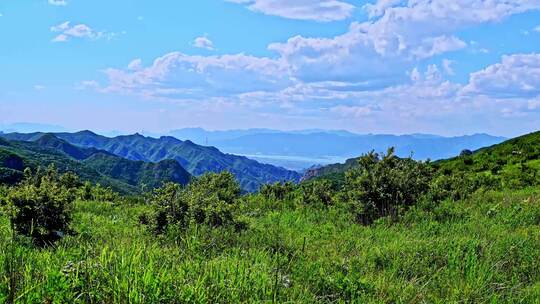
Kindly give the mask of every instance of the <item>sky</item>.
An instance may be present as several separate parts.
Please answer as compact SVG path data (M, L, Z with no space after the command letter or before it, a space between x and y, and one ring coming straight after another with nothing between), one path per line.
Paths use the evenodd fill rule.
M0 0L0 126L20 122L60 125L72 130L89 129L97 131L158 132L187 127L202 127L210 130L264 128L287 130L308 129L342 129L360 133L427 133L443 135L482 133L506 136L515 136L540 129L540 0L318 0L200 0L196 1L58 0Z

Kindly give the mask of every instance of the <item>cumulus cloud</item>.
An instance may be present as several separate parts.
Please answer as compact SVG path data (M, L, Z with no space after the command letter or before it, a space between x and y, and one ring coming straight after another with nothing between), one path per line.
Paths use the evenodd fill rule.
M353 22L346 33L330 38L317 38L296 36L283 43L270 44L269 49L276 52L287 61L293 74L304 81L324 81L328 80L349 81L359 81L367 79L386 80L389 85L403 81L403 71L411 68L415 62L466 48L468 44L455 35L456 31L482 23L499 21L508 16L529 10L540 8L540 3L536 0L519 0L515 1L499 0L488 1L478 0L437 1L426 0L403 1L379 0L378 2L364 6L370 17L366 22Z
M322 22L327 22L341 20L349 18L352 14L356 6L344 1L332 0L227 0L225 1L246 5L250 10L270 15L291 19L304 20L312 20Z
M537 108L540 83L538 54L518 54L503 57L501 61L471 75L468 84L450 82L444 78L455 74L453 61L445 58L445 54L467 48L469 53L482 48L474 41L464 42L456 33L465 28L485 22L497 22L508 16L540 7L539 1L475 0L438 1L418 0L402 1L382 0L364 7L371 19L364 22L352 22L347 31L340 35L325 38L295 36L284 42L269 44L268 49L273 52L274 57L259 57L242 54L211 56L194 56L176 52L163 55L147 66L138 58L123 68L106 69L107 82L103 85L93 82L80 86L104 92L132 94L153 100L162 99L224 106L274 108L292 115L316 115L330 119L348 121L376 119L379 123L390 119L428 123L432 120L444 121L449 117L471 117L471 124L478 122L478 117L504 115L518 116ZM206 36L209 41L192 42L193 46L214 47ZM59 34L71 28L70 23L57 26ZM237 1L251 6L258 1ZM440 65L427 65L428 62L440 62ZM292 1L292 5L309 3Z
M513 55L502 56L502 62L491 65L480 71L471 74L469 83L463 90L464 94L476 94L485 95L498 98L525 98L540 95L540 54L515 54Z
M68 3L64 0L48 0L48 2L50 5L59 6L66 6L67 4Z
M452 66L455 62L451 60L445 59L443 59L442 63L443 68L445 72L445 73L451 76L455 75L455 74L454 70Z
M58 34L50 41L55 42L64 42L68 41L73 38L95 40L103 38L110 40L119 35L120 34L126 34L125 30L120 33L97 31L85 24L78 24L72 25L71 21L68 21L52 27L51 26L50 31Z
M53 38L52 42L64 42L69 40L72 38L79 38L96 39L102 36L104 34L95 31L91 28L85 24L81 24L71 25L70 20L50 28L51 32L60 33Z
M206 36L200 36L202 37L198 37L194 40L193 45L194 47L201 48L209 50L213 50L214 48L213 42Z
M161 97L172 97L181 99L236 94L249 91L268 90L274 90L286 87L291 83L286 68L282 62L273 59L250 56L242 54L215 56L191 56L176 52L165 55L156 59L151 66L143 67L141 62L137 60L130 62L128 70L114 69L105 70L109 83L103 90L128 94L139 94L150 98Z

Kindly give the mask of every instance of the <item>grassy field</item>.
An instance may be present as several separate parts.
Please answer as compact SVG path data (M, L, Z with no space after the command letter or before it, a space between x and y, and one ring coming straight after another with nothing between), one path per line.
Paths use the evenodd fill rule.
M103 202L77 201L73 223L75 235L66 237L53 248L40 249L20 238L13 244L8 218L0 218L0 304L12 297L16 303L333 303L540 303L540 188L513 192L494 192L478 193L466 201L446 202L432 208L416 207L407 212L399 223L391 223L383 219L368 227L355 224L348 211L338 207L297 206L292 202L265 201L259 196L247 197L244 205L248 229L240 233L228 228L212 229L197 226L187 231L158 237L148 232L145 226L139 224L139 216L149 208L144 205L126 205Z

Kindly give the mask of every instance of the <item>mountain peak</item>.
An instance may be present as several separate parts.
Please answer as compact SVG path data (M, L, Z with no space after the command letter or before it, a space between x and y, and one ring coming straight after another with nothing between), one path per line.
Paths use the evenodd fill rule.
M97 134L89 130L84 130L80 131L73 134L79 135L92 136L97 136Z

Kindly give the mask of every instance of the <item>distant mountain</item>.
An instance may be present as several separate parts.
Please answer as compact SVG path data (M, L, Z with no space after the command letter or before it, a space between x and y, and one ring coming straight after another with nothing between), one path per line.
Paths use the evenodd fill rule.
M200 146L188 140L184 141L168 136L157 138L146 137L139 134L110 138L98 135L89 131L84 131L75 133L56 133L55 136L77 146L88 148L94 148L107 151L115 155L132 160L151 162L156 162L169 159L177 160L187 171L196 176L209 172L218 172L227 170L234 174L239 181L243 189L247 191L256 191L262 184L283 181L298 181L301 177L299 173L259 162L240 156L225 154L213 147ZM43 135L42 133L24 134L2 134L6 138L20 140L35 140Z
M61 126L55 125L45 124L33 123L29 123L19 122L21 123L6 124L4 125L0 124L0 132L7 133L17 132L24 133L39 132L37 131L44 132L65 132L69 130Z
M537 176L540 178L540 145L540 132L535 132L499 143L464 153L457 153L454 157L434 162L433 166L448 173L452 172L483 173L487 173L491 175L508 174L513 174L520 175L524 165L538 172ZM352 158L341 164L334 164L321 167L312 168L306 171L302 179L304 181L320 178L338 180L343 180L346 171L357 165L359 158Z
M398 156L407 156L412 155L416 159L439 159L454 156L464 149L475 149L503 141L505 138L492 136L484 134L477 134L469 136L451 137L443 137L423 135L351 135L345 136L333 133L292 134L288 133L275 133L271 134L258 134L248 135L233 139L219 141L214 144L225 151L232 153L243 154L288 155L309 155L313 157L332 156L340 156L346 158L362 154L372 150L384 151L393 146Z
M467 151L468 153L448 159L435 162L434 165L438 168L448 173L459 171L473 173L486 173L494 176L503 174L510 175L523 176L527 174L527 168L536 171L534 175L540 183L540 131L511 139L499 144L479 149L473 152Z
M138 193L144 186L148 189L156 188L169 181L186 185L192 177L178 162L171 160L165 160L158 163L152 163L128 160L104 151L92 148L83 148L75 146L51 134L44 134L40 136L36 134L31 141L0 140L0 182L5 183L17 182L22 176L22 172L27 166L34 169L39 166L44 167L53 164L62 172L72 171L85 180L111 187L120 193Z
M481 134L453 137L445 137L428 134L395 135L381 134L369 134L361 135L342 130L323 130L317 129L293 131L282 131L266 129L258 129L219 131L208 131L198 128L171 131L170 135L180 139L189 139L199 144L212 145L225 152L249 157L265 163L281 166L298 171L308 168L316 164L325 165L345 160L373 150L380 152L385 151L390 147L396 147L396 155L404 157L412 155L416 159L422 160L429 159L442 159L454 156L464 149L474 149L502 142L507 138Z

